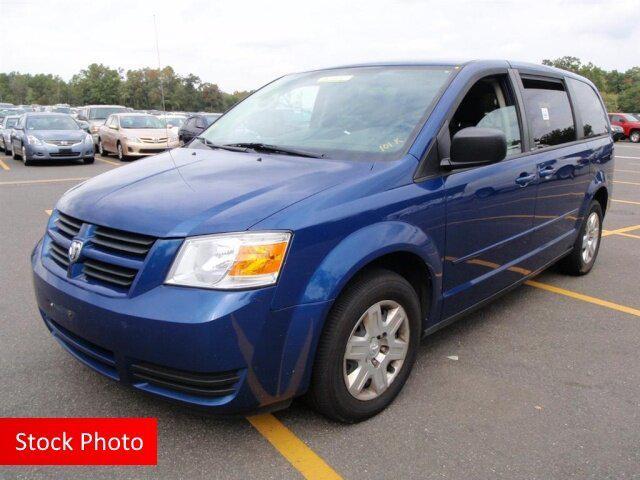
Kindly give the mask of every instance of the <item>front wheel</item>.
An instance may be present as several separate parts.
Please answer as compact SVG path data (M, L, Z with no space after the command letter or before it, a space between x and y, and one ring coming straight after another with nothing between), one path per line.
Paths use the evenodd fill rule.
M629 140L634 143L636 143L640 142L640 131L636 130L636 131L631 132L629 136Z
M31 159L28 159L26 149L27 148L23 146L21 152L22 152L21 155L23 163L25 166L29 166L33 163Z
M20 158L20 156L17 152L15 148L12 143L11 147L11 151L12 157L14 160L19 160Z
M587 274L592 268L598 255L601 238L603 217L602 210L600 203L596 201L592 201L570 254L559 262L559 267L564 273L577 276Z
M98 142L98 152L100 156L107 156L107 152L104 149L103 144L101 139L99 139Z
M340 296L334 305L326 321L318 346L310 390L307 396L312 406L322 414L334 420L346 423L359 422L379 413L389 405L401 390L409 375L414 362L421 334L420 308L417 294L411 285L401 276L388 270L376 269L361 275Z
M119 160L122 161L126 160L127 157L124 154L123 148L121 143L118 142L117 147L117 155Z

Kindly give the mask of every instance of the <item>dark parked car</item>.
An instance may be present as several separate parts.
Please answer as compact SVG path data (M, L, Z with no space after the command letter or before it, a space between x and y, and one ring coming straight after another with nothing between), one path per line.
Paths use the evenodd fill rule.
M75 120L69 114L46 112L44 113L27 113L21 116L18 122L13 128L10 140L12 154L14 159L22 159L25 165L29 165L34 161L61 160L81 160L85 163L94 163L93 141L91 135L81 129Z
M284 408L294 397L306 394L311 405L329 417L344 422L358 422L383 410L399 393L410 374L421 339L515 287L555 263L569 275L587 275L597 259L604 215L610 202L614 163L612 135L602 101L592 82L578 75L549 67L508 61L475 61L464 63L371 64L286 75L244 99L185 148L179 148L93 178L65 193L56 206L43 237L31 254L37 303L48 330L75 358L102 374L138 390L180 403L222 413Z
M183 145L189 143L194 138L199 135L223 114L196 114L188 117L178 131L179 140Z

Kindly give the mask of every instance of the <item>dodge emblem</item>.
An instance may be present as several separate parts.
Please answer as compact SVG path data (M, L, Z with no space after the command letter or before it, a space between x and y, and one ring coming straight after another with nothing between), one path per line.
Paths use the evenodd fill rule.
M73 262L77 261L80 256L81 251L83 247L83 242L79 240L73 240L69 248L68 252L68 256L70 263L75 263Z

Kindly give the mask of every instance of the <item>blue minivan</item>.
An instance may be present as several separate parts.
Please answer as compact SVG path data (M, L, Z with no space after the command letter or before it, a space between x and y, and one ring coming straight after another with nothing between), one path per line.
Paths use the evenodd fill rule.
M589 273L597 257L604 216L612 194L613 140L602 100L591 81L574 74L549 67L505 61L389 63L357 65L286 75L261 88L220 118L189 145L100 175L67 191L54 208L44 236L31 254L38 307L50 332L71 355L98 372L141 391L213 412L232 413L280 409L302 394L325 416L344 422L357 422L377 414L393 401L410 374L421 338L463 316L554 264L571 276Z

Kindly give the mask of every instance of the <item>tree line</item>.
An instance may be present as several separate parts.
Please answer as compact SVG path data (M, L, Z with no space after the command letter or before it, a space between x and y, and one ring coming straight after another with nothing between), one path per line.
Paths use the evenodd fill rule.
M35 104L46 105L60 103L75 105L100 104L121 104L137 109L162 109L161 80L164 93L166 109L170 111L208 111L223 112L248 95L248 91L222 92L215 83L204 82L194 74L178 75L170 65L161 70L149 68L123 71L95 63L82 70L67 82L58 76L47 74L0 73L0 101L18 104ZM552 60L546 58L542 63L574 72L590 79L599 89L609 111L640 112L640 67L634 67L623 72L616 70L607 71L591 63L582 63L579 58L567 56Z
M616 70L607 71L589 62L584 64L578 57L565 56L554 60L544 59L543 64L574 72L591 80L599 90L609 112L627 112L636 113L640 112L640 67L636 66L623 72Z
M23 74L18 72L0 73L0 101L16 104L28 104L49 105L63 103L74 105L107 104L119 104L138 109L162 109L162 92L164 92L166 111L200 111L223 112L248 95L248 91L222 92L216 84L202 81L198 76L191 74L184 76L178 75L170 65L161 69L144 68L133 70L114 69L104 65L95 63L82 70L67 82L57 75L47 74Z

